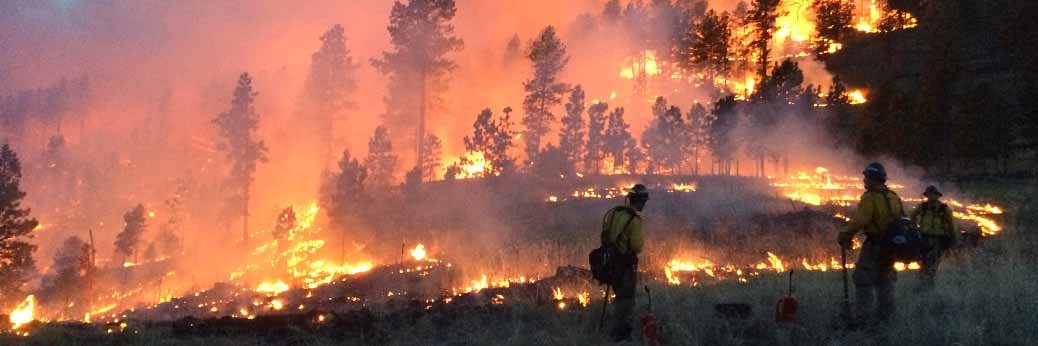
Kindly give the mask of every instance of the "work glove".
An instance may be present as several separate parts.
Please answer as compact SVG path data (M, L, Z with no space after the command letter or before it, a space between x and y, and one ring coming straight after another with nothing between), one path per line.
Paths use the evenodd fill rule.
M844 232L840 232L838 235L838 244L844 249L851 249L853 240L853 234Z

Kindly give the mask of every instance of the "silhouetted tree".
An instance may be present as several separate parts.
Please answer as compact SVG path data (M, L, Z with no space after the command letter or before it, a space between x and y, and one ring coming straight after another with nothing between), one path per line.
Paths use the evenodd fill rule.
M731 175L732 164L735 158L737 148L737 144L732 137L732 132L738 124L737 102L734 95L729 95L721 98L716 101L713 106L712 112L714 119L709 128L713 154L718 163L718 173L724 175Z
M238 210L242 218L243 231L242 236L243 243L247 241L248 237L249 200L251 195L251 188L258 163L267 161L267 148L264 141L258 139L256 133L259 122L259 117L255 110L254 102L257 93L253 91L252 80L248 73L243 73L238 80L231 104L231 108L227 111L220 114L211 121L216 125L221 138L217 148L225 152L227 158L231 163L230 174L226 181L226 185L231 191L231 195L228 200L229 210Z
M683 147L687 142L686 130L681 111L676 107L668 107L666 100L662 97L657 97L652 109L653 118L650 124L642 134L641 143L649 162L648 174L656 174L666 171L674 172L678 167L682 159Z
M583 163L586 144L585 141L586 130L584 126L585 94L581 86L578 85L571 91L569 99L565 106L566 110L566 114L561 120L562 124L562 128L559 135L559 145L558 149L564 153L567 159L567 174L572 174L577 172L577 166Z
M759 64L758 71L762 80L766 79L769 65L768 60L771 50L770 43L776 28L777 8L779 4L780 0L752 0L751 7L747 13L745 19L746 24L751 26L753 34L752 40L750 44L758 53Z
M607 119L606 113L609 108L608 103L593 103L588 109L588 137L586 145L584 167L585 172L596 174L601 174L601 162L605 157L604 142L605 130Z
M814 48L817 55L827 54L836 50L835 44L843 44L846 40L847 36L853 32L852 26L854 6L853 2L846 2L842 0L818 0L812 4L816 17L816 29L818 33L814 41Z
M509 153L510 149L514 146L513 141L514 134L511 127L510 113L511 109L506 107L502 117L495 119L492 111L488 108L480 112L473 124L473 136L467 136L463 139L467 151L481 153L484 159L490 166L485 173L491 176L495 176L510 172L514 165L514 159Z
M115 247L115 251L125 262L135 258L143 240L143 234L147 229L147 213L142 204L139 204L124 214L123 218L125 222L124 229L118 234L114 243Z
M504 52L504 59L503 61L505 66L509 66L521 60L523 56L520 37L515 33L509 40L506 45Z
M568 163L568 159L565 152L555 145L548 144L545 148L539 155L539 160L533 163L531 170L533 174L542 178L551 179L557 179L569 172Z
M626 171L633 174L632 159L632 148L636 148L636 144L629 130L629 126L624 119L624 108L618 106L610 113L603 137L603 143L602 148L607 157L612 159L613 171L608 173L612 173L620 171ZM640 158L635 155L635 159Z
M296 227L297 216L293 208L290 206L281 211L278 216L275 224L272 230L272 238L275 240L281 241L288 237L291 230Z
M39 224L35 218L30 217L30 209L22 207L21 203L26 194L20 188L20 183L22 176L20 163L18 157L8 144L3 144L0 148L0 305L7 305L22 298L23 286L31 277L35 271L35 263L32 256L37 247L25 241L32 237L31 233Z
M322 166L327 166L326 162L332 160L331 156L335 138L334 131L335 120L343 116L344 111L353 106L352 95L357 88L356 75L357 67L353 61L342 26L336 24L320 37L322 44L319 50L312 55L308 74L304 87L303 104L301 110L303 118L309 120L308 127L312 129L321 145Z
M540 150L542 137L551 129L551 123L556 119L552 109L560 103L563 95L568 89L568 85L557 81L558 76L569 61L566 51L566 47L557 36L553 26L548 26L542 31L537 40L531 42L527 58L531 61L534 71L532 77L523 83L526 94L523 104L524 115L522 122L525 128L524 135L526 156L529 161L535 161Z
M67 310L74 308L77 312L84 308L75 308L77 305L89 307L89 304L72 304L80 301L88 296L89 289L92 285L92 281L94 272L91 260L91 246L76 236L70 236L63 241L61 246L54 255L53 262L50 268L50 273L42 278L41 282L40 297L41 301L53 302L55 306L67 311L69 317L82 315Z
M730 19L727 13L719 15L713 10L709 10L703 19L694 29L695 42L692 46L689 58L690 63L704 65L709 73L709 79L712 84L714 79L718 75L727 77L729 66L729 51L731 36Z
M365 166L369 174L368 181L371 187L378 189L386 188L394 184L395 180L394 176L399 163L398 158L393 151L393 144L387 128L383 126L378 126L375 130L371 138L368 143L368 155L365 159Z
M712 139L710 130L715 118L702 104L696 102L690 108L687 114L685 133L686 138L685 143L682 147L682 156L691 161L693 166L693 174L698 175L700 172L699 166L702 155L707 151Z
M436 136L430 133L431 134L427 134L425 143L426 149L426 155L420 173L419 182L424 181L436 180L436 175L442 165L442 141Z
M352 158L348 149L344 149L342 156L338 163L338 171L326 180L322 189L322 199L332 226L342 232L350 230L351 220L361 215L362 209L367 200L367 195L365 189L365 182L367 178L367 170L356 158Z
M388 78L388 94L385 98L386 108L384 123L395 133L406 133L414 129L415 157L415 166L420 166L426 155L424 140L426 136L428 118L443 106L442 94L448 90L450 73L457 67L448 55L463 48L463 40L455 35L452 21L457 11L454 0L410 0L405 4L397 0L391 10L390 23L387 29L390 35L392 48L382 53L381 58L372 59L372 64Z

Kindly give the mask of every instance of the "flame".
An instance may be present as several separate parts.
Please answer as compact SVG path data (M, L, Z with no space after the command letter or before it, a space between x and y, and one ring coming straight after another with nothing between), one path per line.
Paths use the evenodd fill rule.
M17 330L17 329L33 320L34 312L36 303L34 295L28 295L10 314L9 319L13 329Z
M558 301L559 300L563 300L564 298L561 288L557 287L554 287L552 291L553 291L553 299Z
M656 54L654 50L644 50L641 54L628 58L620 73L621 78L630 80L642 75L647 76L653 76L660 75L662 71L657 61Z
M125 268L127 268L137 266L137 263L128 261L125 261L122 266Z
M850 104L863 104L867 102L866 96L864 91L860 89L855 89L848 92L848 96Z
M771 252L767 252L768 258L769 263L770 261L771 266L775 271L780 272L784 272L785 268L781 260L775 255Z
M470 151L465 154L465 157L458 161L458 166L460 167L460 171L454 175L456 179L469 179L486 177L488 173L493 171L493 166L486 159L482 151Z
M689 183L676 183L672 184L671 189L667 192L696 192L698 185L694 182Z
M289 285L280 280L275 281L277 282L264 282L259 285L256 289L257 292L266 293L275 296L286 291L290 289Z
M414 248L409 251L411 256L416 261L420 261L426 258L426 252L425 248L423 244L419 243Z

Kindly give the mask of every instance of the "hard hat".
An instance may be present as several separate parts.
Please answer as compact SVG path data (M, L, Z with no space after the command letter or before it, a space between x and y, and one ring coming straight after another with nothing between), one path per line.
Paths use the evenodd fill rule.
M879 181L884 182L887 180L887 174L885 169L883 165L877 162L873 162L866 166L865 170L862 172L865 177Z
M922 196L926 196L928 197L933 194L934 194L938 197L942 197L943 193L940 192L936 186L931 185L927 187L926 187L925 191Z
M635 184L628 193L627 197L633 200L649 200L649 193L647 188L642 184Z

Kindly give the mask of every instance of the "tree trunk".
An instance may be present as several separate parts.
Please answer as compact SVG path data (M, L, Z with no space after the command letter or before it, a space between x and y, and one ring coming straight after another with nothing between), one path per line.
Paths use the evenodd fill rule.
M420 84L421 82L419 93L419 120L417 128L416 145L416 162L415 167L421 168L425 160L425 147L424 147L426 120L427 75L426 71L427 67L425 63L423 63L420 70ZM422 177L418 179L421 181Z
M242 207L243 207L242 211L243 233L242 241L243 247L247 247L248 239L248 216L249 198L249 194L247 193L248 187L245 188L246 192L243 195Z

